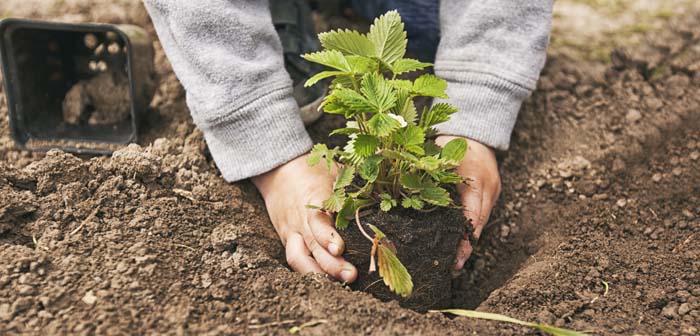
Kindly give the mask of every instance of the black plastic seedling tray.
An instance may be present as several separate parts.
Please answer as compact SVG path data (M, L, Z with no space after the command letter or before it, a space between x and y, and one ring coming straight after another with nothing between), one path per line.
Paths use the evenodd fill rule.
M147 109L155 89L153 74L153 44L143 29L128 25L90 24L70 24L18 19L0 20L0 58L12 137L21 148L42 151L56 148L75 153L108 154L120 146L137 140L140 122ZM130 110L122 120L99 123L89 123L85 120L68 122L64 115L64 102L69 91L79 82L84 83L104 71L128 79L128 89L122 86L126 104Z

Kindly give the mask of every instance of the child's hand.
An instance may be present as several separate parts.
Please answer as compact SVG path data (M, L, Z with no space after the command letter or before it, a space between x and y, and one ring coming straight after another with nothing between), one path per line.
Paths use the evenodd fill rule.
M492 208L499 196L501 188L500 177L494 151L488 147L476 141L467 139L468 143L468 152L456 172L468 181L467 185L462 184L458 186L464 208L464 215L472 220L477 240L489 218ZM473 249L468 240L463 240L460 242L454 267L457 271L462 268L469 257ZM452 136L439 136L436 140L437 144L442 146L456 137Z
M251 178L264 198L269 216L285 248L287 262L295 270L301 273L326 273L339 280L351 282L357 278L357 271L354 266L340 257L344 249L344 242L334 228L332 218L320 211L306 208L306 205L319 205L332 194L332 187L337 173L334 169L330 175L323 164L310 167L306 162L308 155L303 155L267 173Z

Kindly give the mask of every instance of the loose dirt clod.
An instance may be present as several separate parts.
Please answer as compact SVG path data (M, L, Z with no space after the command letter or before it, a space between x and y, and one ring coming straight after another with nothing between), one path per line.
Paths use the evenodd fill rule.
M114 124L129 118L131 111L131 100L129 90L129 84L126 75L108 72L103 72L108 69L100 69L97 64L95 69L102 72L88 80L83 80L75 84L67 93L63 103L63 116L65 121L70 124L78 124L84 120L91 125Z

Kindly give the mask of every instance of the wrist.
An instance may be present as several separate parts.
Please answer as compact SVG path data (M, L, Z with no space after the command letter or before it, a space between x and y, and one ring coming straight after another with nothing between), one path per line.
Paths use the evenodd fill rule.
M284 178L288 171L294 170L301 164L306 164L306 159L307 155L303 154L265 173L251 177L251 181L262 195L264 199L268 193L272 191L273 187L277 181Z

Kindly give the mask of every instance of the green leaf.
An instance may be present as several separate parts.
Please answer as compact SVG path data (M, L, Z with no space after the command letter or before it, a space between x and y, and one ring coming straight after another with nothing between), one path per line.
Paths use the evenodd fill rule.
M380 205L380 209L385 212L387 212L393 207L397 205L397 201L391 197L392 196L386 193L382 193L380 196L381 200Z
M413 84L413 92L420 96L425 96L443 98L448 98L445 92L447 87L447 83L446 81L431 74L425 74L417 78Z
M406 122L410 125L416 125L417 110L408 90L402 88L396 90L396 96L397 100L396 104L392 109L392 113L403 117Z
M374 73L368 73L364 75L361 85L361 92L367 98L367 102L374 108L371 112L384 112L392 108L396 103L396 98L392 87L381 74Z
M343 30L337 30L321 33L317 35L324 49L337 50L347 55L356 55L368 57L371 57L375 55L375 51L373 43L364 35L359 33L359 32L347 29Z
M420 127L426 128L450 120L450 115L459 111L455 107L447 103L439 103L432 106L431 109L421 115L421 119L419 123Z
M382 200L380 203L380 209L385 212L388 212L392 207L392 202L387 200Z
M419 190L424 188L425 186L420 176L419 176L415 174L405 174L407 175L402 175L400 178L400 182L404 187L408 189Z
M396 132L392 136L395 143L403 146L418 145L425 143L425 137L424 132L422 128L417 126L410 125L400 129Z
M381 16L374 21L367 36L374 46L375 51L374 56L380 59L387 64L392 64L397 60L403 57L405 53L407 44L406 32L404 30L404 25L399 14L396 10L392 10Z
M366 98L359 93L351 89L337 89L332 92L332 96L336 97L341 103L351 110L355 112L367 112L373 110L374 106L371 105Z
M335 157L338 153L339 149L337 147L329 150L325 144L320 143L315 145L314 145L307 159L307 163L311 166L314 166L318 164L322 158L325 158L327 166L327 170L330 171L333 162Z
M461 162L467 150L467 141L462 138L455 138L445 144L441 152L440 157L443 159L457 163Z
M349 88L353 88L353 78L355 78L355 76L351 75L344 75L342 76L338 76L333 79L331 83L330 88L334 90L337 89Z
M404 147L411 152L418 155L425 155L425 151L424 150L421 146L417 145L408 145Z
M416 164L420 161L419 160L416 156L411 154L411 153L406 152L402 152L386 149L382 149L380 153L381 156L391 159L396 160L403 160Z
M353 73L358 74L373 72L377 69L378 65L376 61L370 58L365 57L361 56L346 56L346 58L351 67Z
M373 203L373 200L361 199L352 199L352 194L350 198L346 198L340 211L336 214L335 223L336 228L341 229L341 230L346 229L352 219L354 218L356 210L359 208Z
M375 137L371 135L363 134L359 134L354 140L354 152L358 155L362 157L367 157L371 155L375 154L376 151L379 144L379 140Z
M586 333L555 327L544 324L533 323L520 320L500 314L459 309L446 309L444 310L432 310L429 312L436 312L447 313L460 316L496 321L528 326L555 336L587 336Z
M347 108L341 103L339 101L337 97L333 95L327 95L322 103L318 108L322 110L326 113L333 114L345 114Z
M430 173L431 177L436 181L440 183L447 184L455 184L464 182L464 179L459 175L453 172L438 171L434 173Z
M418 210L419 210L423 209L424 205L424 203L418 196L414 195L413 196L409 198L407 197L403 198L402 202L402 206L405 208L412 208Z
M342 208L337 212L335 220L335 224L336 228L343 230L347 228L351 219L353 218L355 209L353 200L351 198L347 198L344 202Z
M344 135L350 135L355 134L361 132L361 130L357 128L349 128L345 127L347 128L340 128L332 131L329 135L330 136L341 134Z
M308 61L321 64L344 72L348 73L352 71L351 67L344 55L340 51L334 50L326 50L302 55L302 57Z
M417 168L422 170L429 171L433 171L437 170L440 166L440 160L435 157L431 156L420 157L418 164L417 162L416 166Z
M391 117L384 113L376 113L368 122L369 128L370 126L371 133L379 137L389 136L391 133L400 128L401 125L399 121Z
M345 72L339 71L324 71L315 75L307 80L304 85L305 87L309 87L315 84L319 81L329 77L343 75L345 74Z
M432 156L437 155L440 153L442 148L436 145L434 141L429 141L424 143L423 147L425 151L426 155Z
M451 199L448 191L443 188L439 187L427 187L420 190L420 198L425 201L431 204L441 206L447 206L451 203Z
M407 297L412 294L413 286L411 277L406 268L389 248L380 243L377 250L377 257L379 273L386 285L395 293L403 297Z
M389 80L389 82L395 89L400 90L398 89L403 89L407 91L412 91L413 89L413 83L409 80L399 79L395 79L393 80Z
M354 178L355 174L355 168L352 166L346 166L341 170L336 179L333 189L338 190L343 189L351 184Z
M347 198L345 194L345 190L341 189L335 191L328 199L323 202L323 208L331 212L337 212L341 210Z
M427 63L421 62L417 60L408 58L397 59L391 66L391 69L393 73L398 75L403 73L410 72L423 69L432 65L431 63Z
M377 155L373 155L365 159L365 160L361 166L359 171L360 177L369 183L373 182L377 179L379 172L380 163L383 161L383 157Z

